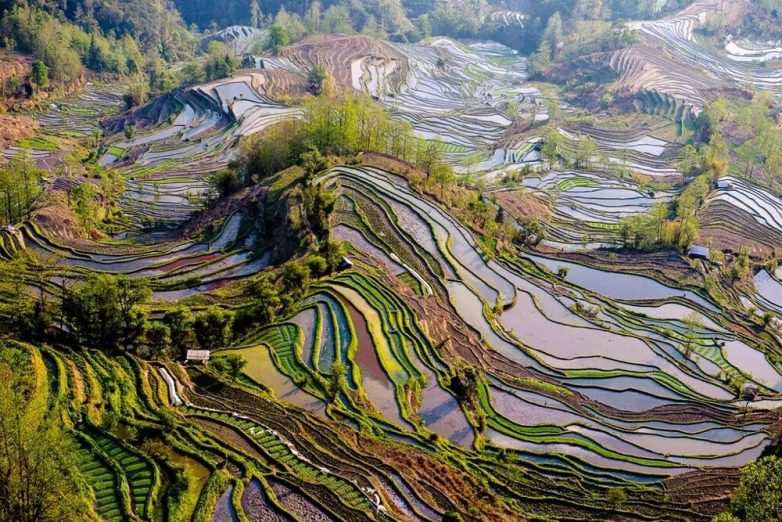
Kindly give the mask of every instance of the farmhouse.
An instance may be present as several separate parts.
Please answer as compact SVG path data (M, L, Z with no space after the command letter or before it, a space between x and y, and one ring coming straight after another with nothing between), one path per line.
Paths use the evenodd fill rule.
M198 362L204 363L209 361L210 357L210 350L187 350L186 355L186 361L189 362L193 361Z
M723 178L716 181L716 187L719 189L732 190L734 187L733 181L729 179L725 179Z
M691 245L688 250L688 257L692 259L699 259L708 260L709 256L709 248L704 246Z
M353 263L351 260L344 256L337 267L337 270L342 271L349 269L353 267Z

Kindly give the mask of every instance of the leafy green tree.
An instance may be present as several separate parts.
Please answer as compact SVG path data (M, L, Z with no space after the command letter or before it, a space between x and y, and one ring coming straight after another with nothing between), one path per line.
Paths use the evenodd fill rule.
M316 95L320 95L322 93L324 85L328 77L328 73L325 68L316 64L310 70L307 77L310 92Z
M25 267L20 257L10 261L0 261L0 330L6 334L22 338L27 331L33 308L32 299L28 293L19 291L26 283L24 278Z
M40 60L36 60L32 62L31 80L39 89L44 88L49 84L48 67Z
M169 327L162 323L157 321L152 321L147 324L144 332L146 343L150 351L150 355L154 357L160 357L165 355L171 350L171 332Z
M302 191L303 208L305 212L305 216L310 229L319 239L323 239L327 235L329 228L329 217L334 207L336 199L332 191L325 188L320 184L311 184Z
M253 279L247 284L244 294L253 299L253 305L248 312L250 316L250 322L254 322L263 326L272 323L276 320L278 312L282 303L280 297L280 290L276 287L273 275L269 273L264 273Z
M181 72L183 84L188 85L198 83L204 81L206 78L206 71L197 61L190 61L183 66Z
M36 167L35 163L25 154L19 157L15 157L0 166L0 220L4 220L6 224L12 224L21 221L25 213L29 215L29 211L34 201L41 193L41 182L44 172Z
M99 224L101 207L98 200L98 192L96 187L90 180L85 180L81 183L77 184L71 193L73 198L73 207L78 217L83 230L88 234Z
M318 255L312 255L307 258L306 262L309 269L312 275L320 276L326 274L328 271L328 264L325 258Z
M215 40L211 40L208 45L206 53L207 57L204 66L205 76L208 80L223 78L229 76L239 67L241 62L238 56L222 42Z
M560 45L563 41L564 31L562 18L559 12L555 12L548 20L543 34L542 41L547 43L551 53L550 59L554 59L556 56Z
M232 382L235 382L242 373L248 362L244 357L238 354L231 354L228 355L216 357L210 361L209 365L219 372L225 374L230 378Z
M73 489L77 459L75 443L62 427L62 422L54 416L48 417L38 404L29 402L29 394L8 363L0 362L0 520L19 522L57 522L65 520L89 520L89 510ZM11 348L0 345L0 351L5 352Z
M163 323L169 328L172 352L183 358L187 350L192 348L195 344L194 319L189 309L180 305L179 307L167 310L163 317Z
M274 23L269 29L269 33L267 37L266 46L273 54L279 54L284 47L290 42L290 37L288 32L284 26Z
M748 465L742 469L739 485L733 495L731 506L733 514L744 522L766 522L774 520L782 520L782 460L775 456L768 456Z
M336 270L345 254L345 248L342 242L330 239L326 239L328 240L321 242L320 249L320 253L327 263L329 272Z
M274 25L280 26L284 29L289 41L297 41L305 35L306 29L304 24L298 14L294 13L290 13L286 10L284 5L282 5L274 18Z
M343 4L332 4L323 14L321 25L321 31L325 33L342 34L350 34L355 32L350 19L350 12L347 6Z
M259 4L257 0L253 0L250 5L250 13L249 26L256 28L260 28L262 24L263 19L263 15L260 8Z
M211 190L220 198L225 198L239 191L242 187L243 183L238 171L234 168L229 167L210 174L207 178Z
M595 141L588 137L583 137L578 140L575 159L576 166L582 168L590 168L592 158L596 155L597 149Z
M445 188L455 182L456 177L452 167L448 164L444 163L436 163L430 172L429 177L433 183L439 185L440 189L440 196L441 200L444 199Z
M322 15L321 10L321 2L317 0L311 2L304 16L304 20L303 21L307 32L311 34L320 32L320 27Z
M541 154L543 158L549 161L557 161L561 155L560 149L563 138L559 132L552 130L545 137L544 143L541 148Z
M194 330L196 340L201 349L210 350L224 346L229 343L232 337L232 327L233 313L222 309L213 305L203 312L196 315L194 323Z
M144 315L139 307L147 301L151 294L146 281L103 274L89 276L85 281L66 290L62 300L63 315L69 324L77 342L91 348L97 348L110 350L130 347L137 342L143 333Z
M301 164L307 176L311 177L329 168L329 162L317 149L312 148L301 156Z

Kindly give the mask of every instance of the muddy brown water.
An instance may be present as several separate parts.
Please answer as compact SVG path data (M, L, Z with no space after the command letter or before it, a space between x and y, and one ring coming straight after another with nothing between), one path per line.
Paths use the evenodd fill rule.
M219 498L212 516L212 522L239 522L239 518L231 501L232 494L235 486L232 483L223 494Z
M401 415L399 406L396 401L395 388L379 359L365 319L364 317L353 304L345 300L341 300L347 311L356 333L358 345L354 361L360 368L362 379L362 385L367 396L370 400L387 419L405 428L410 428L409 424Z
M251 522L287 522L287 519L280 515L269 502L261 485L257 480L252 480L246 487L241 502L244 513Z

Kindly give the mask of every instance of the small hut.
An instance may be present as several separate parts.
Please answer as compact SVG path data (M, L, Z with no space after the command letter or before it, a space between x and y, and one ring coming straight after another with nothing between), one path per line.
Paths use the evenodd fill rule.
M210 350L187 350L186 355L186 362L196 362L205 363L209 361L210 357Z
M716 185L718 189L732 190L734 188L734 184L732 180L726 179L722 178L724 179L721 179L717 180Z
M694 259L709 260L709 248L704 246L695 245L691 245L688 250L687 254L689 258Z
M353 262L348 259L347 257L343 257L338 266L337 265L337 270L342 271L349 269L353 267Z

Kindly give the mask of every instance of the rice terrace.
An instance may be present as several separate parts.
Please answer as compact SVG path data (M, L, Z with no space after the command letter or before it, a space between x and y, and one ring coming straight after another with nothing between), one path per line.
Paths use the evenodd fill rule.
M0 522L96 521L325 522L632 521L777 522L782 520L782 51L782 3L778 0L422 0L290 2L279 0L0 0Z

